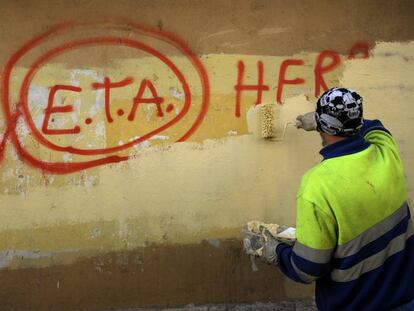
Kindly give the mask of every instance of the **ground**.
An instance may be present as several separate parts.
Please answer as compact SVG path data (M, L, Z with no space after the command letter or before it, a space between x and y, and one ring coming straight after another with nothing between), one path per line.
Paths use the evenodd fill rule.
M146 310L179 311L231 311L288 311L316 311L317 309L313 300L295 300L293 301L287 301L271 303L238 304L224 304L204 305L200 306L188 305L183 307L177 308L158 309L156 308L145 309L141 308L137 309L120 309L115 311L135 311ZM104 311L110 311L109 309Z

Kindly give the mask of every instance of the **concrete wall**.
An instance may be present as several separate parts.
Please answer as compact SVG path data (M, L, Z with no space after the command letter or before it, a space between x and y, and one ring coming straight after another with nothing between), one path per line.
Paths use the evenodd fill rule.
M274 301L313 296L313 287L294 284L271 267L259 264L259 271L253 271L248 257L242 255L240 227L251 219L295 225L295 195L302 173L320 161L320 140L317 134L301 132L289 126L283 142L259 141L247 132L246 113L257 101L278 103L281 125L313 109L316 97L327 86L339 85L354 88L364 97L366 118L380 118L398 140L406 170L410 202L414 199L413 94L414 46L414 4L408 1L212 1L2 1L0 5L0 62L3 69L1 95L3 107L0 118L0 304L3 310L72 310L117 307L171 306L220 302Z

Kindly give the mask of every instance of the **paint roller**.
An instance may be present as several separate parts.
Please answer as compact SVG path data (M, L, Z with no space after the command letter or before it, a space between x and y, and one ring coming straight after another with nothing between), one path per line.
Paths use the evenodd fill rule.
M288 126L298 126L298 121L289 121L281 125L279 111L280 107L275 104L265 103L261 103L249 109L247 113L247 121L248 131L253 134L253 136L259 139L263 138L267 140L274 141L283 141L286 131Z

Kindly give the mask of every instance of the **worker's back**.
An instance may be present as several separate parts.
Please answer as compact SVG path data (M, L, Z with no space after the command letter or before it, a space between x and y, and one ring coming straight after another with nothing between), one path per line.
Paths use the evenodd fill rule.
M379 121L366 121L360 135L348 139L324 148L321 152L325 159L305 175L298 195L297 226L297 242L293 250L293 270L302 281L310 282L316 279L316 298L318 306L321 310L388 310L414 299L414 244L413 227L407 200L404 173L397 146L391 135L384 129Z

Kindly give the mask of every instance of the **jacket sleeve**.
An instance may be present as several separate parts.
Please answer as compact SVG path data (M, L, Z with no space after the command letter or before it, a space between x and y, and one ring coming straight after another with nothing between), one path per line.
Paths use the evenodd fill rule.
M395 172L398 172L399 175L403 175L404 173L403 165L401 160L400 151L397 144L395 140L391 134L383 125L380 120L364 120L364 124L361 130L361 134L366 141L377 146L382 150L381 154L388 153L395 159Z
M309 283L328 274L332 269L331 261L337 242L337 228L335 219L313 203L300 196L297 199L297 208L296 231L297 240L293 247L286 244L280 244L276 249L279 261L279 266L281 270L286 276L295 281L303 283Z
M361 130L361 134L364 139L369 142L378 145L390 148L395 149L394 151L398 152L398 148L394 139L390 132L387 130L379 120L364 120L364 124Z

